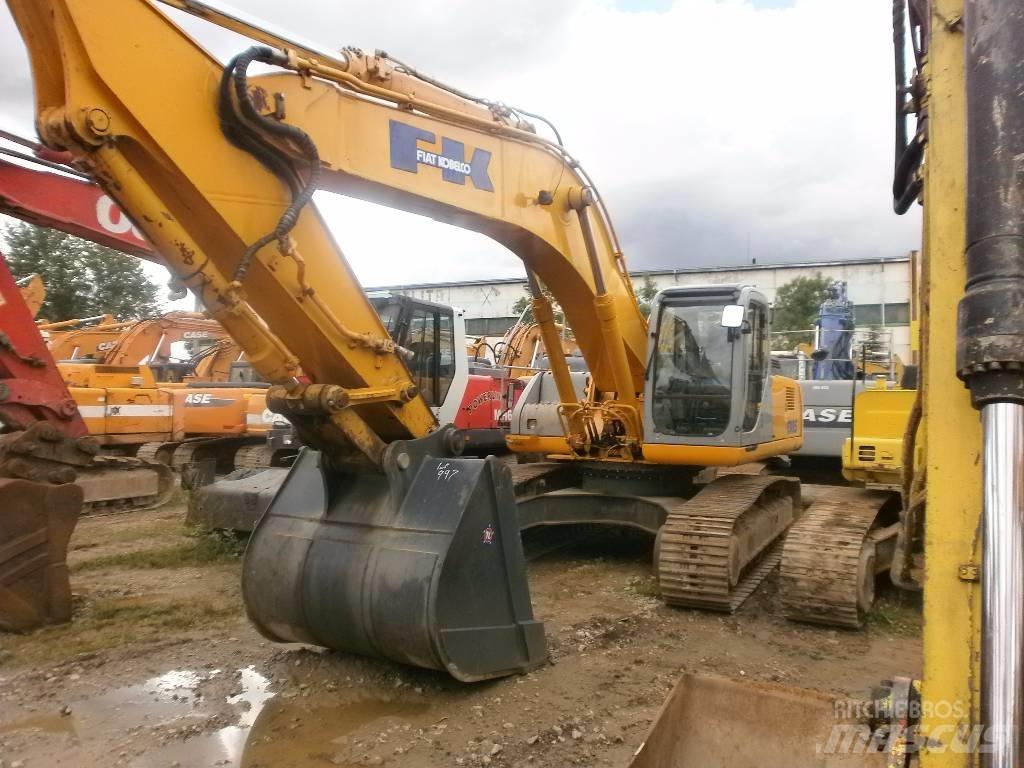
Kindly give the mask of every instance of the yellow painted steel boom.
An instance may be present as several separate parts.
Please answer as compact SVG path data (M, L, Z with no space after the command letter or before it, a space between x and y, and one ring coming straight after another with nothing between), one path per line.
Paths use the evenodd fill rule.
M39 133L48 145L70 149L130 215L218 321L237 339L256 369L270 382L289 384L300 367L312 382L336 384L350 390L385 387L364 406L337 411L320 435L303 434L312 446L353 443L373 458L388 440L427 435L434 427L433 417L411 388L408 373L313 206L302 207L288 235L272 239L239 271L247 247L275 229L291 200L287 183L225 137L215 103L224 69L153 4L145 0L9 2L31 54L36 86ZM305 181L315 172L322 188L408 210L485 233L509 247L558 298L602 394L612 398L599 406L606 418L623 423L622 458L638 457L641 429L636 397L643 387L646 330L613 231L589 181L562 147L537 135L511 111L471 100L424 81L386 57L349 50L328 60L262 31L259 36L280 49L268 59L292 72L248 78L247 98L269 121L302 129L320 153L312 167L295 134L282 132L276 149L293 159ZM231 28L232 22L197 3L171 3ZM556 372L565 404L576 401L565 370ZM593 449L581 425L577 442L584 453ZM537 318L544 324L551 309L540 305ZM124 29L132 29L130 50L126 45Z

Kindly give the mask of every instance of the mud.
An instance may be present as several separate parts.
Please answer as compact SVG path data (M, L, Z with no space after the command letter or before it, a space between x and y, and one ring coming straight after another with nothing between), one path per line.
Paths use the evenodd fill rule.
M706 671L864 697L883 677L921 673L918 608L891 594L860 633L793 625L778 617L773 576L734 617L667 608L658 602L650 572L649 537L582 529L531 532L526 541L535 612L546 624L552 661L529 675L475 685L458 684L441 674L297 646L278 647L261 639L244 620L238 593L239 562L229 553L199 564L191 554L180 559L136 557L151 549L193 546L180 529L185 509L182 504L147 513L85 520L77 528L71 555L76 624L23 637L0 635L0 755L4 768L62 765L107 767L262 766L626 766L681 671ZM104 568L86 565L101 557Z

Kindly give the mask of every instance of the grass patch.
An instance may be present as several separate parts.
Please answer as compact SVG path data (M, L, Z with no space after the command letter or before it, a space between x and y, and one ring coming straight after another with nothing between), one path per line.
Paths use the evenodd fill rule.
M77 530L73 536L71 550L85 550L104 545L133 542L148 539L159 539L171 536L180 536L184 532L179 518L175 517L154 520L134 525L121 526L109 525L96 525Z
M628 588L638 595L657 598L661 595L657 578L653 576L641 577L630 581Z
M77 612L70 624L48 627L27 635L4 636L3 645L13 661L26 664L59 662L81 654L133 644L164 640L175 632L197 628L239 616L241 612L240 605L215 604L207 600L192 598L162 599L150 596L96 600Z
M71 570L77 572L113 568L136 569L152 569L175 568L232 562L238 560L244 551L247 538L228 531L190 531L186 540L166 546L129 551L100 556L77 563Z
M899 593L888 593L879 597L871 611L866 616L866 625L887 634L902 635L919 635L923 625L920 607L913 597L904 596Z

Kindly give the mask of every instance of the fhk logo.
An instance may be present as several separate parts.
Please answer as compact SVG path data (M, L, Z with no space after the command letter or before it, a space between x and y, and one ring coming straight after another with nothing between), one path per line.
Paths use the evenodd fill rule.
M392 168L414 173L418 172L419 164L441 169L442 180L464 186L467 176L477 190L493 192L494 188L488 173L488 168L491 157L491 152L478 148L473 150L471 157L467 161L465 145L461 142L442 136L440 151L436 149L437 139L435 133L390 119L390 163ZM432 146L420 146L421 142Z

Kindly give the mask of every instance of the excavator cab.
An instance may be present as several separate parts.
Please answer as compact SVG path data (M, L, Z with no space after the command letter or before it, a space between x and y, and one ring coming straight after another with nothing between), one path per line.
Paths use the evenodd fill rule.
M465 338L463 312L449 306L412 298L404 295L383 291L368 293L368 297L390 336L398 346L415 384L441 424L453 422L461 402L461 396L468 373L468 358L462 351L461 340Z
M779 455L778 442L799 438L798 411L790 408L796 401L784 379L771 377L769 305L764 294L749 286L716 285L704 287L676 287L662 291L655 297L650 326L650 345L645 397L645 452L662 455L676 454L675 463L726 465L754 460L749 454L763 452L765 446L775 445L773 455ZM744 461L727 460L731 455Z

